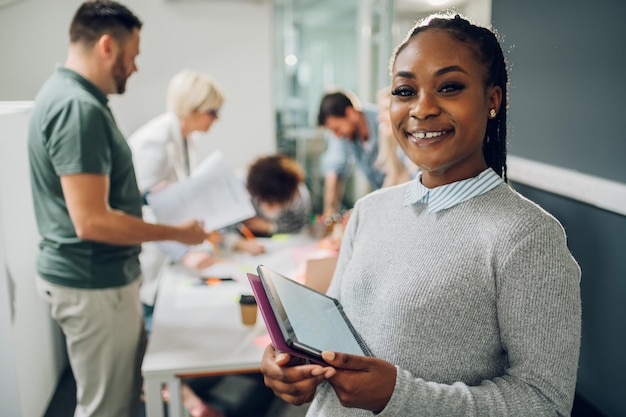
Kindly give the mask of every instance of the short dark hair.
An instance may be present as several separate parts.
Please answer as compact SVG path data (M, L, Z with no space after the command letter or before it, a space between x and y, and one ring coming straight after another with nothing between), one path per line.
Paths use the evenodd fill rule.
M92 45L104 34L109 34L114 38L120 41L124 40L131 34L134 29L141 29L143 22L125 6L112 0L92 0L85 2L79 7L74 16L71 23L69 33L71 43L82 43L88 46Z
M330 116L341 117L345 117L347 107L354 107L354 105L350 98L345 94L341 92L334 92L325 94L321 102L318 117L318 126L324 126L327 118Z
M304 172L296 160L288 156L281 154L275 154L258 158L249 166L246 184L248 190L253 197L262 202L283 204L288 202L292 199L298 188L300 183L304 181Z

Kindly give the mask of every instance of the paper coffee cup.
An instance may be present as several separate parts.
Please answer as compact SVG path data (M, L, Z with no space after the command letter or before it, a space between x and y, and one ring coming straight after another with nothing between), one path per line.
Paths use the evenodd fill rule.
M239 300L241 315L241 320L244 325L253 325L256 323L257 315L257 310L258 310L255 298L253 295L248 295L242 294Z

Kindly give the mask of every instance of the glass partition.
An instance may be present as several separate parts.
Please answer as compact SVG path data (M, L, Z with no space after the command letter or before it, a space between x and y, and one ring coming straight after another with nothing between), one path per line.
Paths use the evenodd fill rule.
M490 21L491 0L274 0L274 104L276 111L277 150L295 157L307 171L307 184L311 191L315 210L319 210L321 202L322 183L319 160L325 146L324 132L317 127L317 114L319 102L325 91L332 88L341 88L354 92L361 101L375 102L376 91L389 84L388 64L395 45L399 43L417 20L443 8L451 8L483 24ZM358 174L347 183L347 198L354 200L364 192Z

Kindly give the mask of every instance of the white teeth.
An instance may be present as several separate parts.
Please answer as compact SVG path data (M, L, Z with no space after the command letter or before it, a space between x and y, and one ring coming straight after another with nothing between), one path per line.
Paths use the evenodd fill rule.
M442 136L445 132L439 131L441 132L418 132L412 135L418 139L428 139L437 137Z

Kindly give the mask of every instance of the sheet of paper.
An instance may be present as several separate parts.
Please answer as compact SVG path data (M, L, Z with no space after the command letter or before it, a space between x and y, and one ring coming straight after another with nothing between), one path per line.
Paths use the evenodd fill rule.
M150 193L147 198L159 222L165 224L177 224L190 219L202 220L206 230L216 230L254 216L255 212L249 194L223 156L222 152L218 150L212 153L197 167L189 178L170 185L157 192Z

